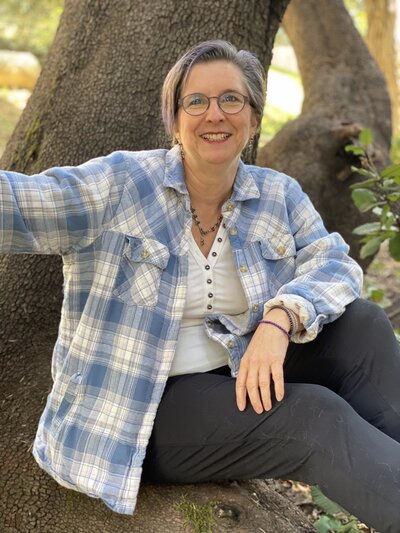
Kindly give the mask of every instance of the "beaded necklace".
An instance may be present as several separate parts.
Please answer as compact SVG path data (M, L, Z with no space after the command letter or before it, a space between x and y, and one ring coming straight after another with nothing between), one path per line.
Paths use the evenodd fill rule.
M203 247L205 243L204 238L206 236L210 233L215 231L219 226L223 218L221 214L217 221L210 228L206 229L202 228L201 226L201 222L199 219L195 209L196 208L190 207L192 215L192 218L200 233L200 245Z

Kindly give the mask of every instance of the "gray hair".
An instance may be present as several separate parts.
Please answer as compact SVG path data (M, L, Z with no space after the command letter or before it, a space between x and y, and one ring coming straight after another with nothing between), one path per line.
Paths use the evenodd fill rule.
M248 92L250 104L254 111L259 126L260 125L263 113L266 89L266 77L264 69L257 57L245 50L238 51L234 45L229 42L221 40L210 40L199 43L187 51L175 64L168 73L163 84L162 95L162 116L167 133L172 139L175 121L178 110L178 101L180 97L180 92L185 83L190 72L195 64L220 60L228 61L238 67L243 75L243 81Z

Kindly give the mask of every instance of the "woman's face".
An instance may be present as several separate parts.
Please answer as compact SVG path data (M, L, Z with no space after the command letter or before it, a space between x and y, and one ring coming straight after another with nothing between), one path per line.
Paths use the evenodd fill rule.
M210 102L209 108L200 116L194 116L190 115L180 107L178 112L174 130L175 136L183 146L185 161L188 165L205 166L212 164L229 166L233 163L238 163L242 151L257 128L257 121L253 110L247 102L243 109L235 115L224 113L219 107L217 101L214 97ZM217 60L212 62L196 64L191 70L179 98L196 93L201 93L209 97L219 96L227 92L235 91L243 95L248 96L243 80L243 76L239 68L228 61Z

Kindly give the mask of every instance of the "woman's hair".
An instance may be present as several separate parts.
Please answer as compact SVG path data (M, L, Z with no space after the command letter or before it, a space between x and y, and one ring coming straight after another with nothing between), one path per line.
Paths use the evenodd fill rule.
M251 53L245 50L238 51L235 46L224 40L211 40L197 44L186 52L175 64L168 73L163 84L162 97L162 114L165 127L168 134L172 139L174 136L173 132L176 115L178 111L178 101L180 97L180 92L185 83L192 68L195 64L220 60L227 61L238 67L243 75L243 80L249 95L249 100L259 125L262 119L266 89L266 78L264 70L259 60Z

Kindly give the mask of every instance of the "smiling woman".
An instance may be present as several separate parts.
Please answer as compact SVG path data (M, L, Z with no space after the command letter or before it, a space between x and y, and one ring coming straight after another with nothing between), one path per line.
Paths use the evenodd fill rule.
M166 78L163 93L163 117L174 144L171 150L118 151L74 167L56 167L34 176L0 171L0 252L62 254L65 278L62 317L52 365L54 383L37 431L33 452L39 465L63 485L102 499L114 511L128 514L134 511L141 475L151 481L192 483L210 480L279 477L319 484L328 495L383 533L399 533L400 455L400 353L390 325L380 308L359 299L362 269L347 255L348 247L338 233L329 234L310 201L294 179L273 170L244 164L239 156L259 127L265 94L265 77L258 58L223 41L206 41L195 46L180 58Z
M258 124L254 109L249 105L249 98L242 74L238 67L227 61L214 61L195 65L191 70L182 89L179 107L174 126L174 137L181 147L184 158L186 185L192 200L192 204L201 215L202 220L208 224L215 215L212 211L218 211L231 192L241 154L246 145L255 134ZM215 233L209 236L209 245L213 244L210 238L215 237Z

